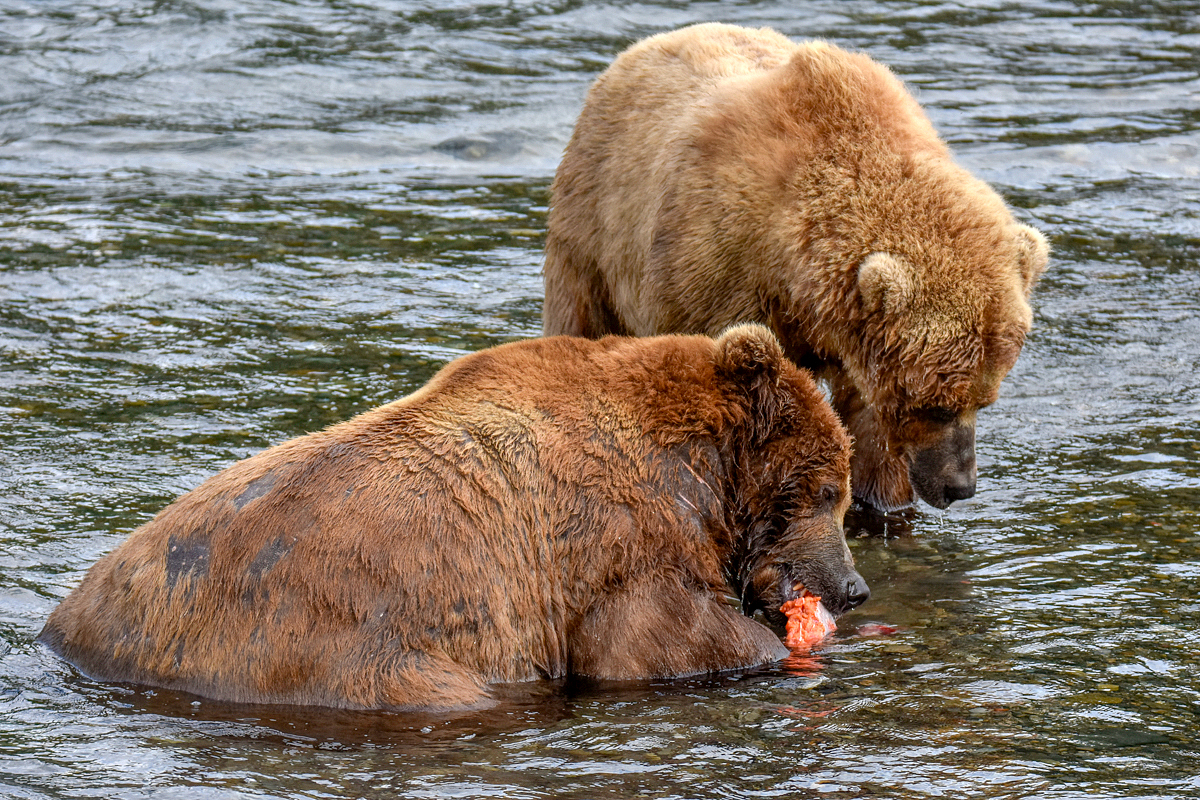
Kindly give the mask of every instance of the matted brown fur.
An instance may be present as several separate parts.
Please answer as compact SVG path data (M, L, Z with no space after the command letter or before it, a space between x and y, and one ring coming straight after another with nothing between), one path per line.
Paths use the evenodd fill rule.
M910 504L916 494L937 507L973 494L975 485L974 427L976 410L995 401L1000 382L1014 364L1032 321L1027 295L1048 261L1043 235L1016 220L996 193L956 164L917 103L886 67L818 40L797 44L772 31L706 23L650 38L622 53L592 86L553 185L545 268L545 333L593 336L608 334L714 333L735 322L753 320L772 326L790 357L830 381L834 405L855 439L854 492L884 510Z
M740 595L747 613L762 607L773 617L800 583L821 596L836 614L867 597L845 544L840 522L849 502L849 438L807 374L788 363L772 333L760 326L739 326L715 341L702 336L588 340L564 337L519 342L466 356L445 367L421 391L336 426L281 444L228 468L173 503L93 567L50 617L39 639L93 677L168 687L223 700L362 708L460 708L488 703L488 684L571 674L617 679L673 676L755 666L787 655L775 633L731 608L725 595Z

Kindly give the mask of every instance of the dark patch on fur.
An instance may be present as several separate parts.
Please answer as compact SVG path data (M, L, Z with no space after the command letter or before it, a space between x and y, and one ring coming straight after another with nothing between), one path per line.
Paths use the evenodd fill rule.
M273 567L286 555L290 552L295 542L294 538L291 542L285 542L284 538L280 536L271 541L260 550L251 563L248 569L249 576L255 580L261 579L262 575Z
M248 503L267 494L272 489L276 482L276 476L274 472L268 472L250 482L239 496L233 500L236 509L240 510Z
M242 600L245 605L252 605L269 602L270 597L270 593L257 585L245 590L242 595Z
M180 577L191 574L198 578L204 577L208 573L210 558L210 543L206 536L194 533L187 536L171 535L168 540L166 560L166 580L168 588L174 588Z

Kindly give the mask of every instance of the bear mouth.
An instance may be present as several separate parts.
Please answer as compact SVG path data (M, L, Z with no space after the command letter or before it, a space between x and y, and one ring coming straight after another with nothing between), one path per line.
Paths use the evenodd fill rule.
M817 590L811 581L805 579L795 564L777 564L761 565L742 586L740 598L743 613L750 617L761 612L771 626L783 626L787 618L781 607L788 603L809 595L817 597L828 612L835 618L849 609L836 592L825 593Z
M831 598L824 598L811 590L800 580L786 575L779 581L779 594L780 598L779 607L796 600L807 597L813 597L817 599L826 612L833 618L840 616L844 609L839 608L837 603L830 603ZM784 613L780 611L780 617L785 618Z
M811 593L802 582L786 575L779 580L779 592L781 605L804 596Z
M799 597L784 603L780 609L786 617L784 643L791 651L808 650L821 643L837 629L835 618L818 596L802 588L797 589L798 584L792 587L799 592Z
M782 626L786 623L787 617L781 609L789 603L807 596L817 597L820 601L820 596L808 589L804 582L790 575L785 571L775 583L775 597L764 597L760 598L759 606L766 617L774 624ZM835 612L822 600L822 604L832 616L837 616Z

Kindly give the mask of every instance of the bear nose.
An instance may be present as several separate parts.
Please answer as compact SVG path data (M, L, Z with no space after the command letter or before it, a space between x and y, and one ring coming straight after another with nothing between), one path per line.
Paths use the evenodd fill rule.
M964 500L973 497L975 493L975 481L970 480L948 482L944 488L944 495L947 505L952 502L959 500Z
M871 593L869 588L865 581L861 576L856 574L853 579L847 582L846 587L846 596L848 608L854 608L864 603L869 598Z

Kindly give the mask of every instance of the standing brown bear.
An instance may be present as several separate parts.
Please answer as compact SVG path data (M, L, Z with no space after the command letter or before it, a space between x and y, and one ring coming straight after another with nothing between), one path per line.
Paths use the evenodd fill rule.
M775 329L789 357L829 381L835 408L855 438L854 495L884 511L908 505L918 496L939 509L975 494L975 412L997 399L999 385L1018 357L1032 319L1027 296L1048 261L1044 236L1017 222L995 192L957 165L916 102L886 67L823 42L794 43L772 31L707 23L649 38L624 52L593 84L554 182L545 260L545 333L596 336L605 334L714 333L737 321L760 321Z
M744 324L715 340L697 335L590 340L565 337L519 342L468 355L446 366L420 391L344 423L282 444L226 469L172 504L94 566L51 616L38 639L94 677L167 687L227 701L401 709L473 707L489 703L489 684L576 675L625 680L753 667L787 655L773 631L733 610L729 597L779 623L781 605L808 589L837 614L864 601L869 593L846 548L841 521L850 501L850 440L808 374L787 361L769 329Z

